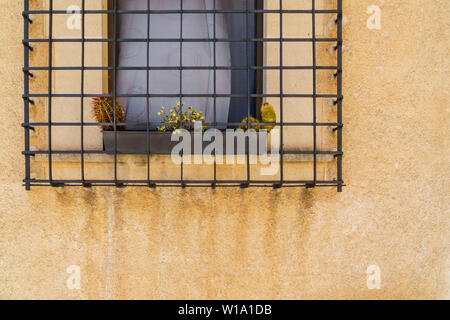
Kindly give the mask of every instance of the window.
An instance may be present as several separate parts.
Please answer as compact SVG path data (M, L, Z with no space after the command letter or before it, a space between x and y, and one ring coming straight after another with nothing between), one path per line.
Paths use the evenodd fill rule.
M62 1L42 0L43 7L30 8L30 1L24 0L24 73L25 185L28 190L32 186L150 186L269 186L273 187L294 186L312 187L333 186L342 191L342 0L336 0L134 0L96 0ZM158 113L162 107L176 105L178 101L201 111L208 127L223 132L237 128L274 127L274 132L258 141L259 146L277 141L280 149L276 173L269 177L254 172L250 133L246 138L245 161L231 168L220 162L214 148L214 162L197 166L193 171L201 176L192 178L188 173L191 164L184 160L170 168L151 163L162 147L171 143L156 132L162 120ZM123 122L118 121L116 110L110 121L97 123L90 113L90 102L95 97L110 97L115 106L124 104L126 111ZM130 173L136 166L123 167L125 153L145 162L145 169L140 174ZM262 103L272 104L277 121L262 121ZM72 156L69 161L80 165L75 176L66 173L74 170L60 170L59 162L67 161L65 157ZM91 165L93 155L103 156L98 162L112 169L104 176ZM45 160L37 176L32 174L37 158ZM99 125L113 128L108 132L99 130Z
M175 14L169 12L182 9L180 1L152 0L150 4L150 10L159 10L159 14L118 14L119 39L138 38L145 39L149 32L149 39L156 40L150 43L147 57L147 42L119 42L118 67L124 68L135 67L145 67L148 63L150 71L131 69L120 69L117 73L117 92L128 96L122 99L127 108L127 123L142 123L138 125L128 125L133 130L146 130L146 107L148 103L150 121L157 124L160 119L157 114L162 106L172 106L181 98L187 105L194 106L205 115L207 122L214 122L214 107L216 121L222 124L217 127L224 127L226 123L237 123L247 116L247 91L256 95L256 69L247 72L247 64L251 67L256 67L256 43L237 42L238 40L258 37L256 26L257 14L246 15L247 6L252 10L257 9L257 1L225 0L192 0L183 2L183 10L190 10L197 13ZM135 1L117 0L118 10L147 10L148 1ZM149 79L149 94L162 95L148 99L144 97L129 97L134 94L147 94L147 75ZM251 115L256 116L256 99L252 98L250 104ZM207 13L215 11L236 11L240 13ZM198 40L179 43L180 38ZM214 99L215 92L221 94L224 98ZM189 96L183 98L181 91ZM214 39L222 40L215 43ZM261 73L258 80L262 81ZM214 71L214 67L221 68Z

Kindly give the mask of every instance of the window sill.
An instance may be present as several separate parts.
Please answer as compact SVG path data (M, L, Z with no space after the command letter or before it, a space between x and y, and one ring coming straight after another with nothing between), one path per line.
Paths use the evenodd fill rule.
M151 131L148 136L146 131L117 131L117 163L142 165L147 163L147 142L150 141L151 150L150 161L161 163L172 163L171 151L174 146L179 143L171 141L172 132L165 132ZM114 144L115 136L113 131L102 131L103 139L104 151L99 150L94 153L84 153L84 163L114 163ZM283 158L284 162L289 163L305 163L314 161L314 157L311 150L302 153L296 148L286 148ZM81 155L72 153L52 153L52 162L57 163L80 163ZM334 152L319 153L317 157L317 162L327 163L334 160ZM271 133L266 136L257 135L257 139L261 139L266 139L267 152L270 156ZM33 159L37 162L49 162L48 154L36 154ZM223 150L226 151L226 142L227 136L223 135ZM234 155L245 155L245 152L238 153L235 145ZM191 145L192 151L194 146L194 138L191 134ZM203 141L203 149L210 143ZM254 151L250 155L256 155ZM258 146L261 142L257 140Z

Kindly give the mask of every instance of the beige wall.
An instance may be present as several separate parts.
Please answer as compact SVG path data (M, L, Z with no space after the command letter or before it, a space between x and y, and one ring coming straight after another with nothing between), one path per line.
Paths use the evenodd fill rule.
M65 189L35 188L28 192L20 185L24 175L23 138L22 67L23 63L21 1L1 0L0 5L0 58L4 65L0 73L3 108L1 132L2 140L0 183L0 298L268 298L450 298L449 283L448 152L449 80L449 5L449 1L401 0L348 0L343 3L347 22L344 28L345 49L344 54L344 178L347 186L340 195L333 189L217 189L194 189L160 188L153 190L139 188L117 189L113 188ZM374 3L382 8L382 30L368 30L366 8ZM382 270L381 290L369 290L366 285L366 268L377 264ZM66 268L71 265L81 266L82 290L68 290ZM143 164L128 158L123 161L123 173L133 173ZM73 164L61 162L54 165L60 174L73 173ZM91 163L93 172L105 169L106 164L100 161ZM170 175L170 169L166 168L160 174ZM307 164L293 163L293 167Z

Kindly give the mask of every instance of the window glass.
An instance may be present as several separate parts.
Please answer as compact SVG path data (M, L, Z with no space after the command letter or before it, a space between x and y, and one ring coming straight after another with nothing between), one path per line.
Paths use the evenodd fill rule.
M230 95L246 95L255 91L255 70L249 72L249 80L246 68L247 63L252 67L256 62L256 46L252 43L246 44L247 31L250 38L256 38L255 18L251 14L247 17L245 13L217 13L215 19L213 14L201 13L184 13L182 20L180 14L150 14L150 38L163 40L150 42L148 64L152 67L179 67L181 63L186 67L213 67L214 63L220 67L240 67L245 70L221 69L214 74L213 70L151 70L149 74L149 93L161 95L189 94L199 96L182 98L185 104L203 112L207 122L214 122L214 98L204 96L213 94ZM163 105L168 108L175 104L180 97L151 97L147 106L147 98L126 97L120 98L127 109L127 122L141 123L146 122L148 108L151 122L157 122L161 120L157 114ZM216 122L240 122L247 114L247 97L229 97L216 98ZM140 70L118 70L117 75L117 94L147 94L147 72ZM147 66L147 42L119 42L118 67ZM119 14L119 38L147 38L147 14ZM248 2L240 0L216 0L216 10L245 10ZM214 0L190 0L183 2L183 9L214 10ZM118 0L119 10L147 10L147 0ZM151 10L180 10L180 5L178 0L151 0ZM181 22L183 27L182 38L199 40L194 42L188 41L182 43L182 59L180 59L180 42L172 40L181 38ZM217 41L214 56L214 42L205 40L214 39L214 32L217 39L234 41ZM251 114L255 113L256 106L255 99L251 99ZM145 129L147 126L130 126L129 129ZM250 8L254 8L254 1L249 1ZM214 75L216 79L216 91L214 87Z

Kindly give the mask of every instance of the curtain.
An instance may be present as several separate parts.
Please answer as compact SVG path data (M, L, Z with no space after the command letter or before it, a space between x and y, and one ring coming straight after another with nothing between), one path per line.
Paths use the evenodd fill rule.
M150 55L148 64L153 67L179 67L181 60L183 66L214 67L214 42L183 42L182 55L180 60L180 43L176 41L171 42L150 42ZM214 70L183 70L180 82L180 70L149 70L149 94L179 94L181 90L183 94L214 94ZM163 105L167 109L175 104L179 97L151 97L147 106L147 98L120 98L127 110L126 121L130 123L146 123L148 107L151 122L158 122L162 119L157 114ZM251 82L253 91L254 77L247 81L247 70L216 70L216 86L218 94L247 94L247 82ZM183 38L193 38L212 39L214 35L214 14L183 14ZM216 42L216 65L222 67L247 66L246 42ZM180 14L152 14L150 18L150 38L180 39ZM246 23L245 14L226 14L216 14L216 38L242 39L246 37ZM143 70L118 70L117 75L117 93L122 94L147 94L147 72ZM247 113L247 98L216 98L216 122L240 121ZM147 42L119 42L118 66L147 66ZM119 14L119 38L147 38L147 14ZM205 97L184 97L183 103L203 112L207 122L214 122L214 99ZM180 0L150 0L150 10L180 10ZM213 10L213 0L190 0L183 2L183 10ZM128 10L134 9L143 10L147 9L147 0L118 0L118 8ZM246 9L246 0L216 0L216 9ZM127 128L136 130L145 129L145 126L134 126Z

